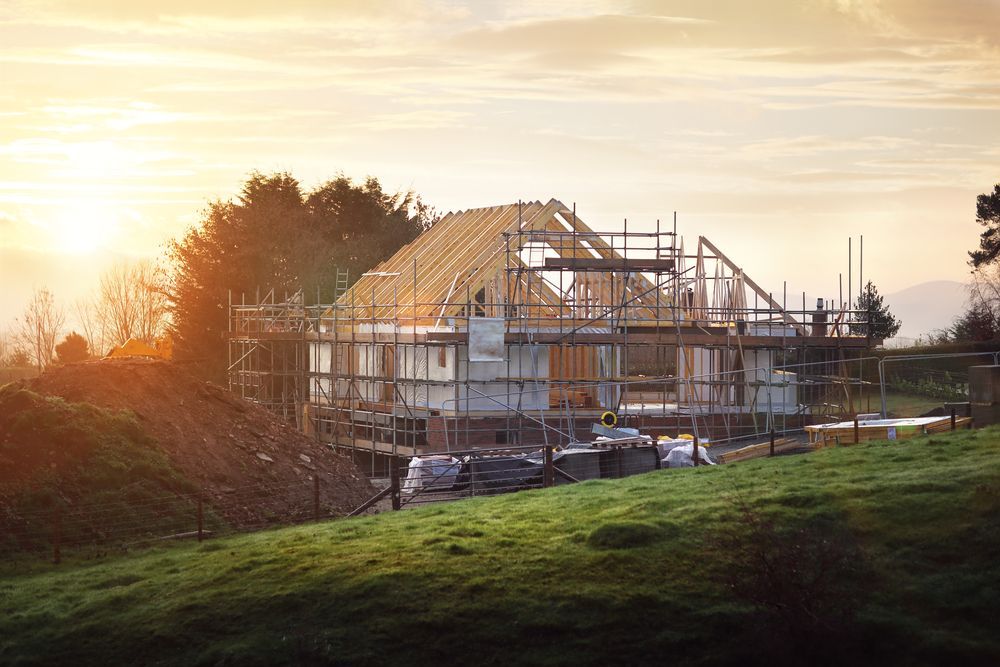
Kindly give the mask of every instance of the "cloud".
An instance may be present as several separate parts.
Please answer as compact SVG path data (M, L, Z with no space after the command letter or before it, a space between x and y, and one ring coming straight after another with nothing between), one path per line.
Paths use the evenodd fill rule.
M825 153L862 152L877 152L882 153L915 146L919 143L910 137L890 136L864 136L847 138L822 135L806 135L790 137L776 137L742 145L740 150L752 159L766 159L803 156L818 157Z
M615 15L533 20L498 24L466 31L456 36L451 42L462 49L491 52L497 56L567 50L575 52L590 51L607 53L634 52L666 46L677 40L689 41L692 36L697 36L710 22L702 19L683 17L662 17Z
M221 0L206 3L196 0L175 0L169 3L125 2L118 0L89 0L85 2L70 0L42 0L38 1L12 0L7 9L8 17L54 24L80 23L109 28L116 26L143 26L147 28L193 27L200 18L208 21L203 27L227 25L235 32L253 25L262 29L269 24L272 30L281 28L283 19L289 21L292 27L350 21L384 22L388 21L407 22L464 17L469 11L450 3L427 0L384 0L377 2L362 0L339 0L332 2L325 0Z
M367 119L352 125L352 129L381 131L386 130L407 130L455 128L472 116L470 112L422 109L406 112L377 114Z
M996 4L975 2L718 0L467 3L402 0L398 2L123 2L100 0L90 3L13 0L0 7L0 54L5 80L0 106L0 208L41 228L62 216L65 208L86 197L119 207L122 235L115 243L152 243L193 218L208 199L229 196L250 169L287 169L317 183L339 170L417 189L441 207L466 208L488 201L508 201L517 195L599 200L613 222L615 207L692 211L738 223L767 218L775 228L799 224L803 214L821 210L824 220L887 219L878 195L892 196L900 217L942 214L944 204L928 198L909 210L895 194L939 185L950 191L948 206L995 180L1000 130L994 120L1000 99ZM156 234L132 222L131 210Z

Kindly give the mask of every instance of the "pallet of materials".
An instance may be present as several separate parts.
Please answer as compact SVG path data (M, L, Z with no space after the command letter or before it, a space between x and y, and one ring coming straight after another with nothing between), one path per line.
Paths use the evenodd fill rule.
M750 445L737 450L723 453L716 456L720 463L730 463L768 456L770 453L770 440L763 442ZM779 438L775 440L774 451L776 454L802 448L807 446L795 438Z
M895 440L906 439L929 433L938 433L952 430L951 417L918 417L912 418L859 420L855 436L855 422L851 421L808 426L804 427L809 439L809 443L819 448L856 443L860 441L877 440ZM956 418L955 429L970 427L971 419L967 417Z

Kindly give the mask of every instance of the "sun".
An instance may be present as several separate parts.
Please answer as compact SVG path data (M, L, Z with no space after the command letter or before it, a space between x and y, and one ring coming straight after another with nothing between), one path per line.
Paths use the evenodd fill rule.
M52 227L53 241L58 249L71 254L89 254L107 246L116 235L119 225L118 216L109 202L100 201L75 201L63 206Z

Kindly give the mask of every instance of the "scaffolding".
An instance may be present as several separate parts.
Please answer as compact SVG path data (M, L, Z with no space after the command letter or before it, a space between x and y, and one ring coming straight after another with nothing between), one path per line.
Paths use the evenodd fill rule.
M229 381L233 391L280 414L320 440L338 447L394 457L486 447L565 444L591 439L591 426L605 410L618 414L620 422L653 435L687 433L718 440L785 430L861 412L866 383L849 370L877 340L850 332L867 329L866 314L849 310L843 301L789 308L787 294L767 293L711 241L701 236L690 253L676 230L676 219L667 231L658 222L654 231L593 232L571 208L555 200L454 212L346 289L333 304L307 303L303 293L230 298Z

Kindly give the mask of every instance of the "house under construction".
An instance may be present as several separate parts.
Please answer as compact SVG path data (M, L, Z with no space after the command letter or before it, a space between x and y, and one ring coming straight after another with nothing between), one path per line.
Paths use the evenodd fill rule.
M864 384L847 371L849 364L877 341L849 333L864 319L840 306L789 309L786 296L765 291L717 246L703 236L686 248L675 227L645 231L593 231L571 208L555 200L466 210L450 214L349 287L344 277L335 303L313 303L305 294L253 298L233 294L230 310L229 376L231 390L295 420L303 430L332 445L394 457L507 445L564 444L590 440L591 426L608 410L623 424L653 435L687 432L712 440L787 430L860 411Z

